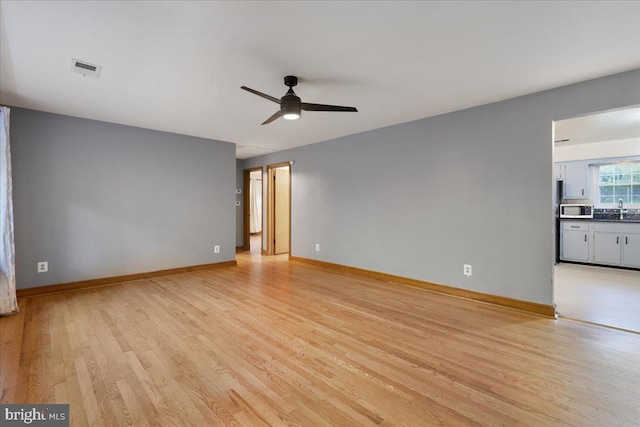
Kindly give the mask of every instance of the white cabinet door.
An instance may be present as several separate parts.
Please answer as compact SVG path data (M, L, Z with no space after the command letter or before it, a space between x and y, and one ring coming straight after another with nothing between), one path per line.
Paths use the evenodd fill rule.
M587 174L588 167L587 162L577 161L575 162L568 162L564 163L564 198L569 199L589 198L588 185L588 172Z
M621 265L621 241L623 238L620 234L604 232L594 232L594 262L600 264L606 264Z
M622 247L623 258L622 263L623 265L631 267L640 267L640 234L629 234L621 237L624 241Z
M589 245L588 232L584 231L578 231L562 230L561 251L561 259L566 260L588 262L589 260Z

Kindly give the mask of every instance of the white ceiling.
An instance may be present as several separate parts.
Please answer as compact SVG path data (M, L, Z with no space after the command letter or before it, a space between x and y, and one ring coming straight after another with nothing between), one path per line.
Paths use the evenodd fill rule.
M632 107L588 115L559 121L555 122L554 132L554 138L556 141L556 146L562 146L629 139L637 139L640 143L640 107Z
M246 1L242 2L134 1L129 2L67 1L1 1L0 6L0 102L9 105L238 143L239 158L285 149L492 102L640 67L640 1L460 2L378 2ZM304 112L298 121L279 120L261 127L261 123L276 111L278 105L239 89L242 84L279 98L286 92L282 77L291 74L299 76L296 93L306 102L356 106L359 113ZM99 79L84 77L71 71L71 58L103 66Z

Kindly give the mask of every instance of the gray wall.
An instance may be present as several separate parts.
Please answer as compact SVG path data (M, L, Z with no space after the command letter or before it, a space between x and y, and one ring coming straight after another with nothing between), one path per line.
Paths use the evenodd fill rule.
M486 293L552 305L553 225L552 121L601 110L640 104L640 69L629 72L513 99L245 160L245 168L293 160L292 175L292 255L393 274ZM467 279L463 274L464 263L473 265L473 276ZM319 243L322 251L315 253L314 244ZM314 120L311 112L301 120Z
M23 288L233 260L235 256L234 214L235 145L227 143L16 108L12 108L11 120L17 287ZM37 261L49 261L49 272L37 274ZM221 245L221 253L214 254L213 245Z
M244 191L243 184L244 186L243 160L237 158L236 163L236 189L240 188L242 192L241 194L236 194L236 198L235 200L240 202L240 206L236 207L236 247L243 246L243 221Z

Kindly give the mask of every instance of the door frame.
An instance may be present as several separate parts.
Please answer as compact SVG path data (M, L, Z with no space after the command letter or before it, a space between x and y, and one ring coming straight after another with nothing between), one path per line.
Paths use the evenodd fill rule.
M263 175L263 166L253 167L255 168L244 169L243 182L243 193L244 191L243 200L243 241L242 250L250 250L250 178L251 172L260 171ZM264 202L264 188L261 188L261 197ZM261 243L261 252L263 251Z
M291 167L291 162L289 161L270 165L267 165L267 232L262 234L267 238L267 248L265 252L268 255L275 255L275 249L274 241L275 235L275 189L273 183L275 176L275 169L285 167L289 169L290 178L289 183L289 254L291 254L291 185L292 181L291 176L292 172Z

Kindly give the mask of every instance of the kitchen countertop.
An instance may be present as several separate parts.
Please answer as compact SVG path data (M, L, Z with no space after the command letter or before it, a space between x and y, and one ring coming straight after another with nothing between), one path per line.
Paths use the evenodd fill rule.
M620 222L640 222L640 210L636 209L622 209L624 219L620 220L620 215L621 209L617 208L611 209L603 209L597 208L593 210L593 221Z
M594 219L589 219L590 221L597 222L604 222L625 223L640 223L640 219L621 219L623 220L617 219L606 218L602 219L598 218L592 218ZM569 218L564 218L567 219Z
M601 222L630 223L640 223L640 209L623 209L623 220L620 219L620 209L615 208L613 209L603 209L597 208L593 210L593 218L559 218L562 220L571 220Z
M610 218L560 218L561 221L581 221L600 222L623 223L640 223L640 218L626 218L622 220L618 219Z

